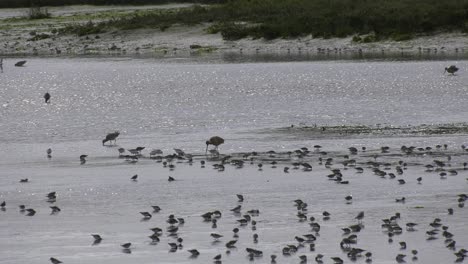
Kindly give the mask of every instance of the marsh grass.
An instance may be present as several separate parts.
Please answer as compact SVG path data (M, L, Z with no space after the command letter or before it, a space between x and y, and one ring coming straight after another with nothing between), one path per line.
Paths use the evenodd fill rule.
M41 19L50 18L51 16L52 15L48 12L47 8L45 8L38 6L31 6L28 11L27 16L28 19Z
M317 38L343 37L356 35L355 41L366 43L387 39L402 41L410 39L416 34L426 34L438 31L457 31L468 32L468 1L450 0L443 1L435 0L319 0L237 0L218 5L204 6L197 5L187 8L141 12L136 12L96 23L92 28L103 31L112 28L123 29L158 28L163 31L175 24L186 25L190 26L203 23L212 24L205 30L209 33L220 33L225 40L235 40L247 37L268 39L285 38L294 38L307 35ZM86 33L91 26L84 24L75 24L75 29L69 28L68 31Z

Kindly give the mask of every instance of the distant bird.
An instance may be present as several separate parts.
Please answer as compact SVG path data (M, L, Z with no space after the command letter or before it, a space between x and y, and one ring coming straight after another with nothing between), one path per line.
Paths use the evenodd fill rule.
M417 180L419 185L421 183L422 179L422 177L418 177Z
M216 240L217 240L222 237L224 237L222 235L215 233L211 233L210 236L214 238Z
M50 149L49 147L46 151L48 159L49 158L53 157L51 156L52 152L52 151L51 147Z
M58 264L63 263L63 262L55 258L51 257L50 260L53 264Z
M1 208L4 209L5 209L6 203L4 200L0 205Z
M93 244L95 245L100 243L102 241L102 237L98 234L90 234L93 236L94 240Z
M446 72L447 72L453 75L460 69L454 65L452 65L450 66L445 68L444 74Z
M105 139L102 140L102 144L104 145L105 143L109 141L109 143L112 143L113 140L115 144L116 142L116 138L121 134L117 131L115 131L115 132L107 134L105 138Z
M130 243L124 243L126 244L121 244L121 248L122 247L125 249L129 249L130 248L132 244Z
M29 181L28 178L23 178L25 179L20 179L20 183L27 183Z
M145 219L149 219L153 216L148 212L140 212L141 215L143 215L143 218Z
M162 209L158 206L150 206L153 208L153 212L158 212Z
M348 204L351 203L353 198L352 195L349 195L345 197L345 201L346 200Z
M359 221L361 221L364 217L364 211L360 211L362 212L359 212L357 216L354 218L357 219Z
M173 177L169 176L168 179L169 182L175 181L175 179Z
M192 249L187 251L191 253L191 257L198 257L196 256L200 255L199 251L195 249Z
M51 95L47 92L46 92L43 97L44 97L45 101L45 103L48 103L46 104L50 103L50 101Z
M23 61L19 61L16 63L15 64L16 67L20 67L24 66L24 64L28 61L24 60Z
M61 209L59 207L55 206L50 206L50 207L52 210L51 214L55 214L61 211Z
M236 194L236 195L238 198L238 202L243 202L244 200L244 199L243 195L239 194Z
M135 175L131 177L132 182L133 181L137 181L138 176L136 173Z
M89 155L83 155L85 154L81 155L80 154L80 159L81 165L85 164L86 162L86 157Z
M164 153L159 149L153 149L150 153L150 157L157 155L161 155Z
M206 143L206 154L208 151L208 147L209 145L213 145L215 146L215 150L217 150L219 145L223 144L224 143L224 139L218 136L214 136L207 140Z

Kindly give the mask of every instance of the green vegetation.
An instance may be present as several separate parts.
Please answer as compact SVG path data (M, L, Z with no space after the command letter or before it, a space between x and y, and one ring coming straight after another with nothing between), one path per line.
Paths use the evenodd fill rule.
M39 6L31 6L27 15L28 19L39 19L50 18L51 15L50 14L47 9L48 8L43 8Z
M228 0L180 0L176 1L172 0L0 0L0 8L30 7L31 5L40 6L54 6L77 5L137 5L160 4L175 3L173 2L182 3L188 3L211 4L217 4L226 2Z
M309 34L315 37L344 37L354 35L353 41L364 43L372 42L390 38L399 41L408 40L415 34L426 34L438 31L450 31L454 30L468 32L468 0L309 0L237 0L218 5L204 6L195 6L190 8L137 12L128 15L97 23L89 29L90 25L74 25L61 32L67 32L85 34L94 30L101 32L113 28L122 29L157 28L164 30L175 24L190 25L209 23L208 33L219 33L227 40L234 40L247 37L271 39L300 37Z

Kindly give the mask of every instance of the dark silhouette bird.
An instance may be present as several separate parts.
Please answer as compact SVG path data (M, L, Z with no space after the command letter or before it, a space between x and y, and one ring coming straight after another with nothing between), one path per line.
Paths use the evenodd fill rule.
M48 103L46 104L50 103L50 101L51 95L47 92L46 92L43 97L44 97L45 101L45 103Z
M169 176L168 179L169 182L175 181L175 179L173 177Z
M1 208L4 209L5 209L6 203L4 200L0 205Z
M452 65L450 66L445 68L444 74L446 72L447 72L453 75L460 69L454 65Z
M136 173L135 175L131 177L132 182L133 181L137 181L138 176Z
M364 211L360 211L362 212L359 212L357 216L354 218L356 219L360 222L364 217Z
M130 243L124 243L126 244L121 244L121 248L122 247L125 249L129 249L130 248L132 244Z
M51 210L52 210L51 214L55 214L61 211L61 209L59 207L55 206L50 206Z
M63 263L63 262L53 257L51 257L50 260L53 264L58 264Z
M93 236L94 240L93 245L99 244L102 240L102 237L98 234L90 234Z
M25 179L20 179L20 183L25 183L29 182L29 179L27 178L23 178Z
M113 140L116 145L116 138L121 134L117 131L115 131L115 132L107 134L105 138L105 139L102 140L102 141L103 146L106 142L112 143Z
M191 257L198 257L196 256L200 255L199 251L195 249L192 249L187 251L191 253Z
M216 240L217 240L222 237L224 237L222 235L215 233L211 233L210 236L214 238Z
M16 67L20 67L24 66L24 64L28 61L24 60L23 61L19 61L16 63L15 64Z
M148 212L140 212L141 215L143 215L143 218L145 219L149 219L153 216Z
M236 195L238 198L238 202L243 202L244 200L244 199L243 195L239 194L236 194Z
M80 155L80 159L81 165L85 164L86 162L86 157L89 155L82 154L84 155Z
M214 136L207 140L206 143L206 154L208 151L208 147L209 145L213 145L215 146L215 150L217 150L219 145L223 144L224 143L224 139L218 136Z
M156 213L160 211L162 209L158 206L152 206L153 210L153 212L157 212Z
M49 157L49 160L52 156L51 157L52 151L51 147L50 149L49 147L46 151L48 159Z

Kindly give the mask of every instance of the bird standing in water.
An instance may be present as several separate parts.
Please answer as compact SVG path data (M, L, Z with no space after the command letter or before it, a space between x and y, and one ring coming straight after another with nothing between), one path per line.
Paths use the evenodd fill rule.
M45 103L48 103L46 104L50 103L50 100L51 96L47 91L44 95Z
M117 131L115 131L115 132L107 134L105 139L102 140L102 144L104 145L105 143L109 141L111 144L113 140L115 144L116 142L116 138L121 134Z
M444 74L446 72L447 72L453 75L460 69L454 65L452 65L450 66L445 68Z
M215 150L217 150L219 145L223 144L224 143L224 139L218 136L214 136L207 140L206 143L206 154L208 151L208 147L209 145L213 145L215 146Z

